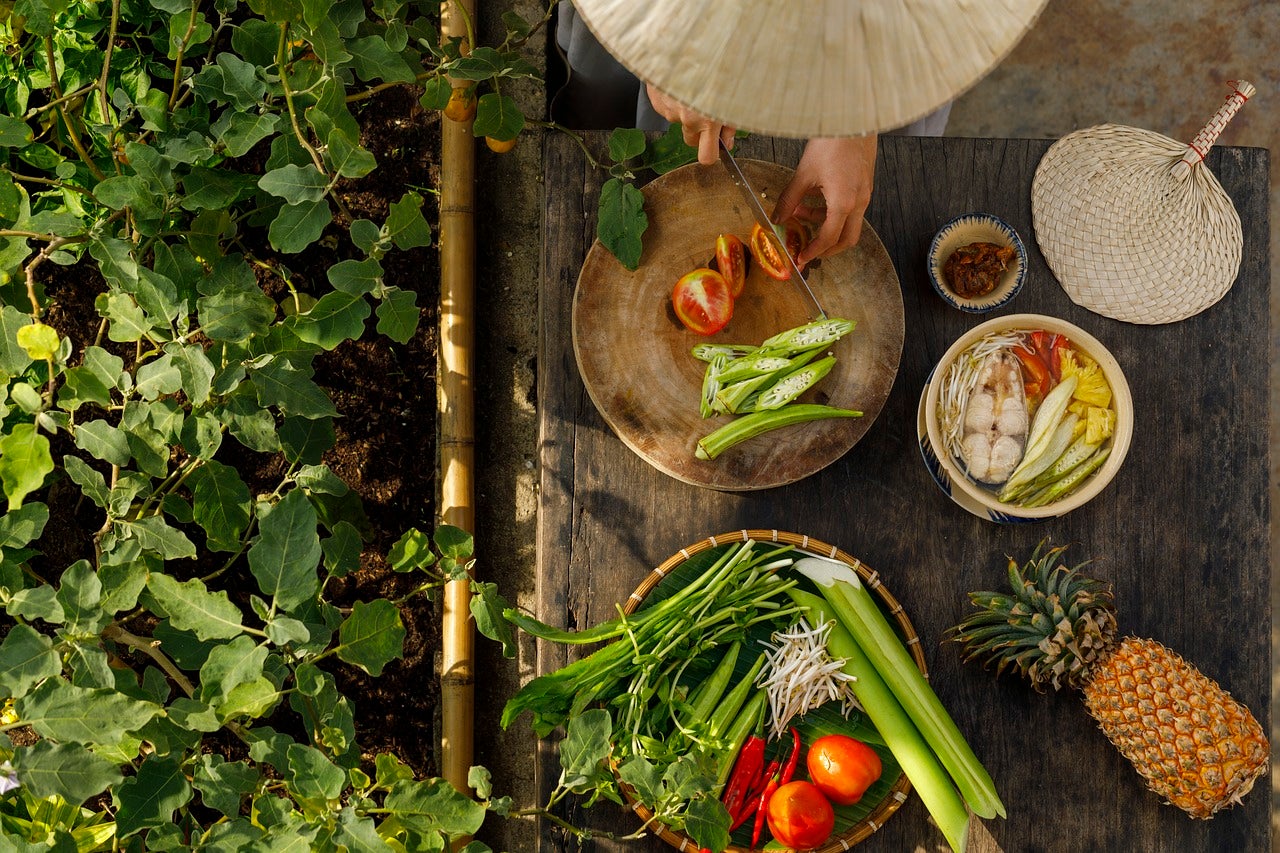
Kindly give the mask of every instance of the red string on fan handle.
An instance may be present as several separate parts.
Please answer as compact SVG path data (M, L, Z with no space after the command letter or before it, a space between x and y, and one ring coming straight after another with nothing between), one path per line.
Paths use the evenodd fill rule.
M1190 173L1192 168L1203 160L1231 119L1256 91L1253 85L1245 81L1228 81L1233 90L1223 104L1187 147L1182 156L1172 167L1172 175L1179 180L1185 179Z

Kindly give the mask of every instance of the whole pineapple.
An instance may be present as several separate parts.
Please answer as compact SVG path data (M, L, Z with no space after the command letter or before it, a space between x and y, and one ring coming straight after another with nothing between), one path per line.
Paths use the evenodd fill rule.
M1117 642L1114 602L1109 586L1058 563L1063 547L1047 548L1042 541L1024 568L1011 559L1008 568L1013 595L980 591L969 596L978 609L952 630L953 639L965 645L965 660L980 659L995 664L998 674L1007 668L1020 670L1038 690L1065 685L1081 689L1087 709L1107 736L1134 765L1153 791L1195 818L1207 819L1224 807L1238 803L1267 767L1269 743L1250 711L1184 659L1156 641L1126 636Z

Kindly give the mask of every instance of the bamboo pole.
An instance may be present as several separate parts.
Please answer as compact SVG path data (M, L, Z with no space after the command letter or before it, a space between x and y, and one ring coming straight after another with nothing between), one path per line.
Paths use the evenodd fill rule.
M475 248L474 206L475 188L475 145L470 123L441 118L440 285L438 366L438 447L441 490L440 521L474 533L474 451L473 372ZM441 775L460 791L469 794L468 776L473 758L474 687L473 651L474 632L470 617L470 590L467 581L452 581L444 590L442 629L441 710L442 718ZM466 51L474 38L476 0L441 0L441 37L464 37Z

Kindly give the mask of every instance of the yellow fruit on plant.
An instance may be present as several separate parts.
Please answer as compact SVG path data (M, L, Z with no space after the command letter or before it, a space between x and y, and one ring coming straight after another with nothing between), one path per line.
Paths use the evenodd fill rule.
M444 115L451 120L459 122L465 122L473 119L477 110L477 100L474 86L453 87L448 103L443 110Z
M486 135L486 143L492 151L499 154L503 154L512 150L516 146L517 138L513 138L509 140L500 140Z

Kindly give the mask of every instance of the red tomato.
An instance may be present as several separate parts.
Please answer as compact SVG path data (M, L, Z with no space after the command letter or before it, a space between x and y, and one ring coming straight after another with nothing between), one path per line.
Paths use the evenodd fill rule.
M1048 364L1035 350L1022 345L1013 347L1013 352L1018 358L1022 365L1024 381L1024 391L1029 403L1038 403L1042 397L1053 385Z
M741 294L745 285L746 275L746 265L745 246L739 238L731 234L720 234L717 239L715 245L715 254L718 270L730 285L731 294L736 300Z
M782 224L784 230L785 244L790 255L794 260L809 243L809 232L806 226L794 219L790 219Z
M777 841L790 848L800 850L819 846L829 838L835 824L835 815L832 805L817 787L809 781L797 780L780 786L769 799L767 806L767 819L770 831Z
M725 327L732 317L733 309L733 299L730 286L722 274L707 268L701 268L688 273L677 281L672 293L672 302L676 315L689 330L702 335L711 335Z
M753 227L748 243L753 259L769 277L778 280L788 280L791 274L775 235L763 228L757 223Z
M857 802L871 785L880 777L882 770L881 760L877 753L863 742L844 735L833 734L820 737L810 746L806 760L810 779L831 802L841 805L850 805Z

